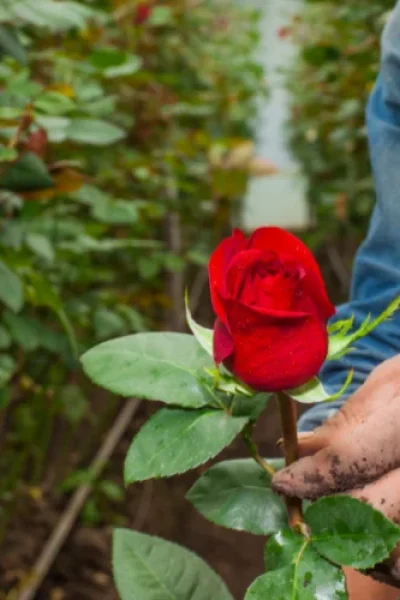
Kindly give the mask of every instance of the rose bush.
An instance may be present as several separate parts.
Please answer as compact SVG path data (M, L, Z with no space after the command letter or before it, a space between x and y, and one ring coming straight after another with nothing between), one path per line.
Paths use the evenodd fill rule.
M352 318L327 326L327 320L334 312L317 265L310 251L296 237L276 227L258 228L248 240L239 229L220 244L211 257L209 267L212 301L218 318L214 331L195 322L186 298L187 323L194 335L166 332L141 333L107 341L85 353L81 359L85 373L97 384L119 395L164 403L164 407L150 417L134 438L126 456L124 474L125 485L178 475L197 468L214 458L240 435L251 459L238 459L219 462L204 470L186 497L202 515L214 524L268 538L265 554L265 571L249 586L244 599L349 600L343 566L364 570L372 569L380 576L379 566L400 542L400 527L367 504L344 495L322 498L303 509L302 500L287 495L283 499L273 491L272 480L283 461L265 461L256 445L253 432L271 396L267 391L275 387L281 419L285 464L290 465L298 459L298 444L296 424L296 402L308 404L333 400L315 375L324 359L334 360L350 351L355 341L367 335L400 308L400 297L395 299L381 315L368 319L355 331ZM114 531L113 562L115 581L121 600L159 600L165 598L234 600L223 581L196 555L163 539L124 529ZM215 368L214 360L227 364L237 378L223 369ZM351 375L336 396L340 396L351 380ZM297 389L286 389L301 383L306 384ZM262 391L249 389L243 381Z
M255 231L248 240L240 230L236 230L231 237L224 240L212 254L209 265L210 288L212 301L217 318L214 331L214 358L218 364L223 363L242 381L256 390L265 391L276 391L293 388L302 385L316 375L327 355L328 345L327 320L336 312L329 299L317 264L310 250L299 240L288 232L276 227L264 227Z

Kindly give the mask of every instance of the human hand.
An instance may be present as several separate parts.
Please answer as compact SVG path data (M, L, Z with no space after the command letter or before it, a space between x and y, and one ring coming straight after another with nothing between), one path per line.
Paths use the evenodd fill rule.
M310 434L300 434L299 443L300 460L276 474L273 480L273 488L280 493L306 499L316 499L320 497L337 493L345 493L369 503L395 522L400 523L400 356L396 356L377 367L364 384L334 417ZM386 568L394 578L400 579L400 546L393 554Z

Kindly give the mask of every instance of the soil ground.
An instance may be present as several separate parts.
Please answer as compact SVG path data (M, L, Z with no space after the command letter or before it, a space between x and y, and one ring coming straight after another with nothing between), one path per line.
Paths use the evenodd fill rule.
M114 520L124 518L124 526L169 539L189 548L204 558L225 579L236 600L241 600L247 587L263 569L262 558L265 538L230 531L213 525L203 518L184 498L186 492L205 467L187 475L133 486L127 491L126 500L122 505L115 505ZM108 525L98 525L91 527L80 521L73 530L37 596L41 600L119 600L111 578L110 552L112 528ZM24 501L20 510L10 525L0 556L0 598L9 600L11 590L27 577L29 571L62 511L63 505L56 497L49 494L37 500ZM257 427L256 438L262 454L266 456L278 456L276 442L279 436L279 424L275 401L271 401ZM142 404L127 434L119 445L108 471L113 480L122 483L118 475L122 472L123 460L132 437L148 417L149 405ZM218 460L246 456L246 449L238 439Z

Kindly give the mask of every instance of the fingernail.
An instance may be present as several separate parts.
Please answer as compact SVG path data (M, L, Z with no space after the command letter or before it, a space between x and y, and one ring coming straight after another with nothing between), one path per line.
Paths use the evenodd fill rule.
M301 440L307 439L315 435L315 431L310 431L312 432L302 432L298 433L298 439Z

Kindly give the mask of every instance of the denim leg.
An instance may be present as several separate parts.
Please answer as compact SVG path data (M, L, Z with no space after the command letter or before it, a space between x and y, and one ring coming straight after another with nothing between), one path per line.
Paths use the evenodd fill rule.
M368 314L377 317L400 293L400 0L398 2L385 29L382 39L381 71L369 101L366 114L371 161L376 191L376 203L367 236L356 256L349 302L339 307L333 321L355 316L355 326L359 327ZM362 384L373 369L381 362L400 352L400 310L391 320L387 321L368 336L356 343L354 351L339 360L326 362L320 375L328 391L335 392L339 390L351 368L355 369L353 382L346 394L337 402L319 405L311 409L300 419L299 430L310 431L333 414L354 391Z

